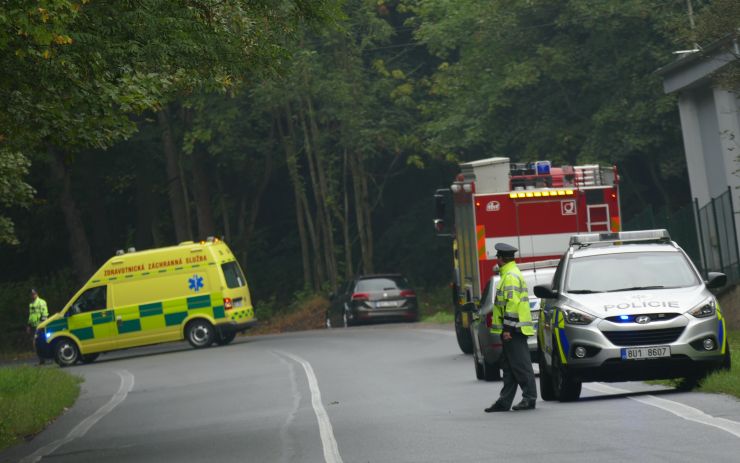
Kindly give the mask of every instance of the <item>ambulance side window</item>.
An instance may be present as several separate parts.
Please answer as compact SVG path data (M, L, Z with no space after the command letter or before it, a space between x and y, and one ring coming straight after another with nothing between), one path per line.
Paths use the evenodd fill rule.
M73 304L69 312L70 316L71 315L105 309L107 306L106 298L107 288L106 286L100 286L98 287L90 288L80 295L77 300Z

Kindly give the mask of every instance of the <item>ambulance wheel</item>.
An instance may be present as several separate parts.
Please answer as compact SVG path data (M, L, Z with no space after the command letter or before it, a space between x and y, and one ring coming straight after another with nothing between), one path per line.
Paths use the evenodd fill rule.
M89 354L81 355L81 359L80 359L82 363L87 364L92 363L99 357L100 353L92 353L94 354Z
M61 367L66 367L74 365L80 358L79 350L75 342L67 338L62 338L55 342L53 350L56 363Z
M463 325L462 318L463 314L458 305L455 308L455 317L454 321L455 325L456 336L459 347L464 354L473 354L473 340L469 329L465 328Z
M539 359L538 363L539 367L539 375L540 395L544 401L552 401L556 399L554 391L552 375L548 369L544 357L544 352L540 349L538 349Z
M189 343L195 348L204 348L209 346L214 342L215 338L214 328L207 320L200 319L190 321L186 327L186 337Z
M582 383L571 378L564 366L562 366L559 352L555 352L553 357L552 380L554 393L557 399L561 402L569 402L578 400L580 396L582 388Z
M219 334L216 339L216 343L221 346L227 345L231 343L235 338L237 333L235 332L237 331L229 331L231 332L223 333L223 332Z

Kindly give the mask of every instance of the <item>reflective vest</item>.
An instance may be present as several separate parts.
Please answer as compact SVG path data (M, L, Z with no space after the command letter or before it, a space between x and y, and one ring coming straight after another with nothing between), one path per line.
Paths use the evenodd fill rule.
M42 298L38 297L34 301L29 304L29 312L28 325L29 325L35 328L37 326L48 317L48 311L46 302Z
M528 296L527 285L515 262L511 261L500 268L500 278L496 288L495 300L492 315L491 333L500 334L504 331L519 332L527 336L533 336L534 332Z

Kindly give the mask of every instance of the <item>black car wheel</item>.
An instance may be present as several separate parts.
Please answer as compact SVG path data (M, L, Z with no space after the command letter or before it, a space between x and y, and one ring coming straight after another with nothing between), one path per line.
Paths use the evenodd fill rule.
M566 369L562 364L560 357L559 352L555 352L553 356L552 381L554 393L559 401L564 402L576 401L580 396L582 388L582 383L571 378Z
M544 357L544 353L538 346L538 356L540 393L543 400L547 401L551 401L556 399L555 395L553 378L548 369Z
M476 349L474 349L473 352L473 359L475 370L476 378L479 380L484 380L485 377L484 372L484 368L480 358L479 359L478 353ZM472 326L471 329L472 331Z
M485 361L484 358L483 367L484 373L484 377L485 381L495 381L501 379L501 371L498 363L490 363Z

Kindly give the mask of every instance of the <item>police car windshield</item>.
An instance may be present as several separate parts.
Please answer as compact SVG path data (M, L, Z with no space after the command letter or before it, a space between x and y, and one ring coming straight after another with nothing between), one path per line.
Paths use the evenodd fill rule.
M624 252L626 253L596 255L570 258L566 279L566 292L577 293L604 292L686 287L698 285L700 281L684 256L679 252Z

